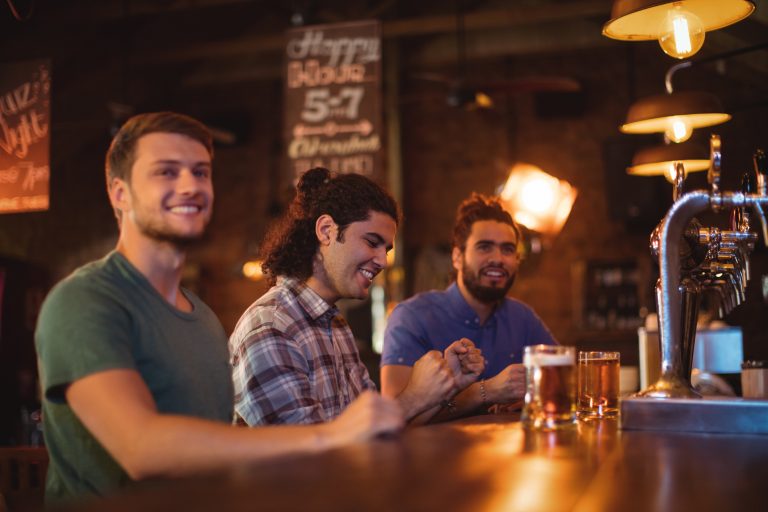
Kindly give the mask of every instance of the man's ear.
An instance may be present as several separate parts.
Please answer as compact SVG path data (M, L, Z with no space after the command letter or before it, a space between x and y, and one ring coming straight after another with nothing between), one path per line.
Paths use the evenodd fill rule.
M126 182L119 178L113 178L110 183L109 189L108 193L112 207L117 210L124 211L126 210L130 203L130 191Z
M452 265L454 269L458 272L462 269L462 251L457 247L453 247L452 252Z
M331 216L327 214L323 214L316 220L315 231L317 237L321 245L329 245L336 232L337 226L335 222Z

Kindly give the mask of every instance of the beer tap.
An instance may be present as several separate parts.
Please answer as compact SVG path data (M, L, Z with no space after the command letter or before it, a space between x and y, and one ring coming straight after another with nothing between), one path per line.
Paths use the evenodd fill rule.
M768 158L762 149L758 149L753 156L754 171L756 175L757 195L761 197L768 197ZM756 203L754 206L755 211L761 223L763 238L763 242L768 248L768 225L762 204Z
M744 302L746 285L750 276L748 256L759 236L752 231L750 209L760 221L764 242L768 247L768 224L764 210L768 205L768 159L763 151L756 152L753 159L756 176L754 183L750 176L742 180L741 190L737 192L720 191L720 182L722 154L720 136L712 135L710 139L710 166L708 174L709 190L699 190L681 194L678 187L675 192L675 201L666 216L651 236L651 252L658 256L660 273L656 294L658 304L661 354L661 374L657 382L640 392L639 396L658 398L695 398L699 396L690 385L688 360L692 354L698 294L705 291L714 293L718 300L717 310L722 316ZM707 210L718 212L730 209L731 219L729 229L723 230L713 227L701 227L694 215Z

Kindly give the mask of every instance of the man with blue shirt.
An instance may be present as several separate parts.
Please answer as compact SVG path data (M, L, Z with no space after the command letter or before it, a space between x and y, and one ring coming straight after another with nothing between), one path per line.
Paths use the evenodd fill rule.
M382 395L395 397L408 381L414 361L430 350L442 350L455 341L461 339L469 340L481 350L486 360L486 367L479 380L461 392L436 415L434 419L445 419L477 411L493 404L510 404L520 401L524 394L524 369L521 363L523 348L528 345L556 343L548 329L528 305L505 296L513 283L519 264L518 245L521 241L520 230L498 200L474 193L458 207L453 234L452 264L457 273L456 281L445 290L421 293L397 306L388 321L381 364Z

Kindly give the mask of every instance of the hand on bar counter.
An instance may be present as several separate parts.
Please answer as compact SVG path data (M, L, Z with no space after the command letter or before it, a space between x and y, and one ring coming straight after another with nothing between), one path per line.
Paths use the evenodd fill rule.
M344 410L335 420L321 425L332 446L340 446L355 442L364 442L380 435L396 433L404 427L405 421L400 404L395 400L384 397L374 391L365 391Z

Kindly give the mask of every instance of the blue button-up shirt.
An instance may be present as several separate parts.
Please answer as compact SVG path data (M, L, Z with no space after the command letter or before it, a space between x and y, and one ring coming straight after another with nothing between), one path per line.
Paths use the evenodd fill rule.
M476 313L463 298L457 284L453 283L445 291L432 291L419 294L398 305L391 314L386 327L381 365L402 365L411 366L429 350L443 351L453 342L462 338L469 338L481 349L486 361L486 368L480 378L492 378L511 363L522 363L523 346L538 344L556 344L552 334L529 306L515 299L507 298L501 302L491 316L482 325Z

